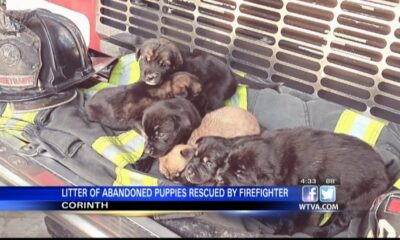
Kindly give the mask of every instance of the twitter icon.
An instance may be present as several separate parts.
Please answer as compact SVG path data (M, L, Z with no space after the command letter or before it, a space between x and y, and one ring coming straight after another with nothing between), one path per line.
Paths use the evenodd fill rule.
M335 202L336 200L336 187L334 186L320 186L320 201L323 202Z

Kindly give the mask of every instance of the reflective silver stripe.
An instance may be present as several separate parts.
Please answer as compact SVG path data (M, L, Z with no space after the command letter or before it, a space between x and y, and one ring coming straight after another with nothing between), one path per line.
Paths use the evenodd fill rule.
M237 92L235 95L231 97L231 102L232 106L236 107L240 107L240 100Z
M121 71L122 69L121 75L119 79L119 84L117 85L124 85L129 84L129 83L131 76L131 71L130 66L135 60L136 62L136 58L134 54L130 54L125 56L121 59L123 61L123 65Z
M125 145L126 149L129 152L136 152L139 148L144 147L145 143L145 139L142 136L138 135L136 137L131 140Z

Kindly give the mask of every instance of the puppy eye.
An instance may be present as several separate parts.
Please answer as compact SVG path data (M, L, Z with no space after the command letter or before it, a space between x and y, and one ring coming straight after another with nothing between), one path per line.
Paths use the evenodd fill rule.
M161 132L157 130L155 133L155 135L158 139L162 139L166 137L166 133Z
M170 63L169 65L169 62L161 61L159 63L160 66L165 67L169 67Z
M213 162L208 160L210 159L208 157L204 157L203 159L203 163L205 164L207 168L211 168L213 164Z

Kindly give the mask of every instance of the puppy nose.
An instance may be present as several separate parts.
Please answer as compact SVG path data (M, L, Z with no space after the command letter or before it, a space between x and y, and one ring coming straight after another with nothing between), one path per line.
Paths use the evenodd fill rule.
M152 80L156 78L158 75L158 73L151 73L153 74L148 74L147 77L148 80Z
M187 172L190 176L191 175L194 173L194 168L190 166L187 168Z
M144 151L145 154L150 154L152 152L152 148L150 147L146 147Z
M223 185L224 183L224 178L223 180L222 176L217 176L216 179L217 184L219 185Z
M180 177L181 176L181 172L177 172L177 174L176 172L174 176L172 176L174 180L175 179L176 179Z

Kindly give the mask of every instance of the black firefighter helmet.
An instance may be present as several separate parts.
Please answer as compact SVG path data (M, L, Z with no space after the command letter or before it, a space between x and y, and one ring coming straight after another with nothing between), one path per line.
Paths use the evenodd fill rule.
M0 102L11 102L15 104L21 104L28 105L32 102L38 102L45 107L52 104L51 102L60 102L59 98L65 101L74 97L75 90L71 87L75 86L94 75L95 71L82 35L77 26L67 18L43 9L38 9L29 11L0 11L0 30Z

